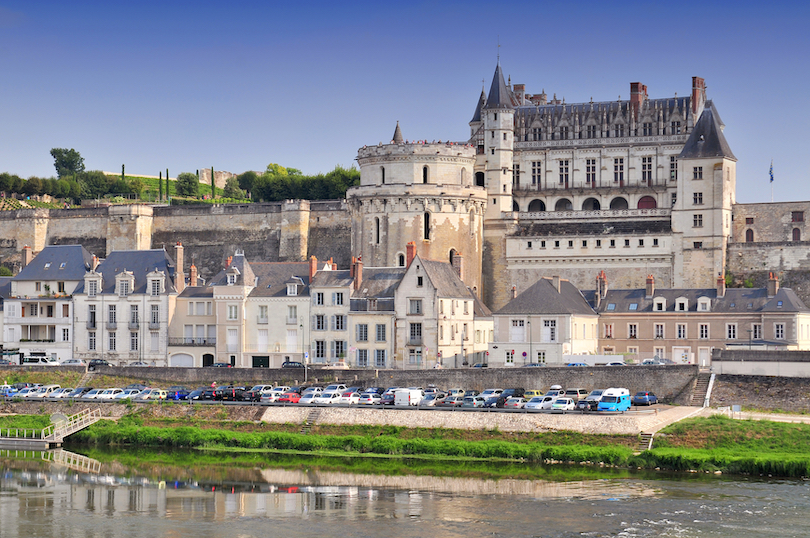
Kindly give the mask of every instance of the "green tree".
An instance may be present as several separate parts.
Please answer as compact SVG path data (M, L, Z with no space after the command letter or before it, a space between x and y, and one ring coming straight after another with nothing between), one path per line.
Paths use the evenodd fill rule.
M129 187L131 192L136 194L140 197L145 185L143 181L139 178L136 177L129 180Z
M12 276L12 272L8 267L4 266L0 266L0 276L4 277L7 276Z
M199 193L199 180L195 173L179 173L176 179L175 185L175 189L178 194L184 196L196 197Z
M79 152L74 149L56 148L52 148L50 153L54 159L54 165L58 176L61 178L68 176L74 176L85 171L84 161Z
M109 193L114 181L117 179L115 176L109 177L100 171L90 171L79 175L79 180L82 186L83 194L92 198L97 198Z
M42 180L35 176L30 176L23 186L23 193L30 196L37 195L41 193L43 188Z
M224 189L224 196L227 198L241 199L245 198L245 192L240 188L238 179L236 177L232 177L227 180Z

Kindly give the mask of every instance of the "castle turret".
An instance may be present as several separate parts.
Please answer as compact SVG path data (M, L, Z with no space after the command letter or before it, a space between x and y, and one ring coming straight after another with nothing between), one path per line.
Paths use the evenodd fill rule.
M486 218L498 218L503 212L511 212L513 208L512 191L514 127L514 107L512 103L511 93L505 83L499 63L496 68L489 94L482 111L484 127L484 149L486 186L488 199L487 203Z

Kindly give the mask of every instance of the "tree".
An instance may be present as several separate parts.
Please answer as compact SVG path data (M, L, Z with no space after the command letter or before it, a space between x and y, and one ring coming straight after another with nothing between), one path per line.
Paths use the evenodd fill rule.
M226 198L241 199L245 197L244 191L239 188L239 183L237 177L232 177L227 180L224 189L224 195Z
M0 276L12 276L12 272L8 267L4 266L0 266Z
M247 171L237 176L239 188L249 193L252 193L258 181L259 176L256 172L252 171Z
M82 185L85 194L92 198L97 198L109 193L113 183L117 178L114 176L109 177L100 171L91 171L80 174L79 179Z
M195 173L179 173L176 179L175 185L175 189L178 194L183 196L196 197L199 193L199 180Z
M54 159L54 164L58 177L61 178L68 176L74 176L85 171L84 161L79 152L74 149L56 148L52 148L50 153Z
M23 187L23 193L30 196L41 194L43 186L41 179L35 176L30 176Z

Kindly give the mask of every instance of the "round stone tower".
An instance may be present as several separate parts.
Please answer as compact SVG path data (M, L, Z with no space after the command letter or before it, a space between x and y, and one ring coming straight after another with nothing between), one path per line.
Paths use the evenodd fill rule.
M398 123L391 143L365 146L357 151L361 174L361 185L348 190L347 200L352 216L352 256L362 256L365 266L405 266L407 259L407 244L414 241L418 255L425 258L450 262L455 266L465 284L477 293L480 289L481 273L483 218L486 207L486 189L474 185L475 148L467 144L403 140Z

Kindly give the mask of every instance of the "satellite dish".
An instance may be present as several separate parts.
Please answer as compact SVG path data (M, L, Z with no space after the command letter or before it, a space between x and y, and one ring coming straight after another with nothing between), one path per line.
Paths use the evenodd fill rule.
M53 424L58 425L59 423L66 422L68 421L68 417L65 415L61 413L54 413L50 415L50 420Z

